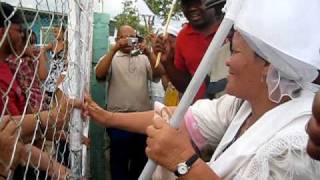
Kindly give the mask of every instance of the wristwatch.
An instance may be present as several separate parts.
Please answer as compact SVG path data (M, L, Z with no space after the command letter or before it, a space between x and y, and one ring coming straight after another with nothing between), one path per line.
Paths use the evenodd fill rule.
M197 154L192 155L186 162L184 162L178 164L176 169L174 173L177 177L183 176L183 175L187 174L189 170L194 163L199 157Z

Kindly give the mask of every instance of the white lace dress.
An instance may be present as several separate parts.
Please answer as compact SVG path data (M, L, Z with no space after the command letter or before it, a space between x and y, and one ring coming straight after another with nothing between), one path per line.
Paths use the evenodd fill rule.
M197 102L190 108L185 117L185 122L190 135L196 145L200 148L209 145L217 148L211 160L208 164L218 175L224 179L247 180L247 179L260 180L274 179L281 180L320 180L320 163L313 160L308 156L305 150L308 138L304 128L311 114L311 109L313 94L304 91L300 97L283 104L267 112L239 138L235 142L231 143L236 133L246 118L251 112L251 108L249 104L229 95L226 95L216 100L202 100Z

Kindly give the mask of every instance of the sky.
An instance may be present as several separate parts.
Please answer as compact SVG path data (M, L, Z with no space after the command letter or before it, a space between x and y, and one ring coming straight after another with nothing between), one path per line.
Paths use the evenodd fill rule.
M48 10L49 7L51 12L52 11L56 11L56 7L60 8L61 9L57 11L61 11L62 2L66 5L68 1L69 0L3 0L1 1L7 2L15 6L20 2L21 2L23 7L34 8L36 7L37 1L38 3L38 9L44 10ZM96 3L95 11L100 13L103 9L103 12L110 14L111 18L112 18L121 13L123 6L122 8L122 3L124 0L93 0L97 2L101 2L103 1L103 3ZM135 4L138 10L140 15L145 14L149 15L153 14L143 0L137 0L136 4ZM184 21L178 22L174 22L174 20L171 24L176 27L179 28ZM162 25L160 23L161 21L156 19L156 25L154 26L158 27ZM55 2L58 3L58 6L55 5ZM103 8L102 9L102 4L103 4Z
M49 7L51 10L55 10L56 6L55 7L55 3L59 3L57 7L61 7L62 1L63 3L67 2L68 0L18 0L1 0L3 1L11 4L15 6L19 4L19 2L21 2L23 7L34 8L36 7L37 1L38 3L38 8L43 10L47 10ZM103 10L106 13L108 13L113 17L121 13L123 6L122 8L122 3L125 0L96 0L94 1L104 2L102 3L95 3L96 5L95 10L99 12L101 12L102 8L101 8L103 3ZM152 14L152 13L144 2L143 0L137 0L136 5L140 14Z
M104 11L108 13L113 17L120 13L122 8L122 4L120 4L124 1L122 0L104 0L103 5L104 3Z
M122 6L122 2L125 0L104 0L103 5L104 9L103 7L104 12L109 13L111 17L114 17L120 13L121 13L123 7ZM137 0L136 5L137 8L139 12L139 14L145 14L149 15L153 14L143 0ZM186 21L184 20L180 21L182 22L173 21L172 20L171 25L177 28L180 28L182 23ZM158 19L156 19L156 25L155 25L157 28L161 26L160 22L162 22ZM99 11L101 11L101 5L96 9Z
M103 5L104 3L104 11L108 13L113 17L120 13L121 12L123 7L122 6L122 2L125 0L104 0ZM150 15L153 14L144 2L143 0L137 0L136 5L137 9L138 7L139 14L146 14Z

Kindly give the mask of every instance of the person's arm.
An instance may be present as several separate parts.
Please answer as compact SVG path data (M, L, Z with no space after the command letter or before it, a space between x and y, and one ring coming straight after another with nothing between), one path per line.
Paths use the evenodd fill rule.
M128 113L122 113L110 112L105 110L97 105L89 96L85 96L85 105L84 109L86 114L90 116L92 120L106 127L115 128L124 130L132 132L143 133L145 133L146 127L147 127L152 124L152 121L154 113L153 111L140 112Z
M101 57L98 63L95 68L96 78L99 80L105 80L107 72L108 72L113 58L117 51L128 45L128 39L126 38L121 38L116 40L116 44L112 47L111 48L105 55Z
M11 121L9 117L5 117L2 117L2 121L0 123L0 165L4 166L3 168L5 169L14 168L19 164L20 160L20 153L22 148L21 147L19 142L15 150L15 142L17 138L17 125L13 122ZM0 174L3 175L7 175L6 171L0 170ZM14 157L11 167L9 167L9 164L13 155ZM14 154L12 153L15 152Z
M9 172L7 168L3 165L0 163L0 180L7 180L7 179Z
M161 76L161 79L162 85L165 91L166 91L167 88L170 81L167 75L168 74L165 74Z
M189 73L178 70L175 66L172 59L172 62L162 63L166 70L167 74L167 75L172 83L176 88L179 91L183 93L186 89L188 85L191 80L191 77Z
M48 175L53 179L56 179L61 180L65 179L67 175L71 173L70 169L69 169L64 166L60 164L48 154L44 152L32 145L29 144L24 146L24 150L21 156L23 157L23 162L26 163L28 159L29 155L29 152L31 152L30 157L30 166L38 168L43 171L48 171Z
M189 172L185 175L180 178L182 180L195 180L193 179L202 180L220 180L221 178L206 164L203 160L199 159L192 165L192 166L189 170Z
M40 49L39 58L38 75L40 80L44 81L47 78L48 74L48 70L46 65L47 63L48 58L47 57L47 47L43 47Z
M168 38L160 37L158 37L154 48L155 52L157 55L160 51L162 54L161 59L161 63L163 66L167 75L172 83L177 89L178 91L183 92L184 92L188 85L191 79L191 77L189 73L177 69L174 63L175 55L176 57L175 53L179 53L178 50L174 50L176 49L174 43L170 42Z
M103 56L101 58L95 68L96 78L99 79L105 79L106 77L106 75L110 67L113 57L116 53L118 50L117 46L115 45Z
M156 55L152 52L150 48L148 48L144 42L141 45L140 43L140 48L143 52L148 58L153 74L153 78L157 78L162 76L161 75L165 74L165 70L161 63L156 67L155 68L156 60Z
M42 133L46 133L45 135L50 139L52 138L51 133L52 135L51 131L55 131L61 130L68 119L72 108L81 108L81 103L77 100L73 100L69 98L64 94L60 91L58 90L56 93L58 101L58 104L54 104L52 108L48 111L44 111L34 114L26 114L22 120L22 116L13 116L12 119L18 123L22 121L21 127L22 131L21 137L27 142L29 142L32 138L38 122L40 121L40 126L37 128L41 128ZM44 132L47 130L49 132Z
M6 109L5 114L9 113L12 114L19 114L21 113L18 106L15 98L8 98L8 101ZM0 96L3 97L8 88L8 84L2 81L0 81ZM4 98L0 100L0 107L1 111L3 111L6 99L7 98ZM15 96L14 92L12 89L7 96L7 97L11 97ZM0 75L1 74L7 71L3 71L2 72L0 68L1 73L0 71Z

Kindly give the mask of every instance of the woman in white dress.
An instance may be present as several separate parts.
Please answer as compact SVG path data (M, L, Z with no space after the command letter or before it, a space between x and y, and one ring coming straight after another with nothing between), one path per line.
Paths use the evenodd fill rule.
M94 103L90 98L86 98L85 108L93 120L108 127L118 128L130 131L145 133L148 135L146 152L149 158L171 171L182 179L237 179L254 179L258 180L271 179L293 179L297 180L320 179L320 163L311 159L306 152L308 137L305 131L305 126L311 115L311 108L314 95L311 82L319 75L317 71L320 67L320 55L317 49L302 43L320 44L320 38L315 34L314 25L320 28L320 22L314 22L312 16L319 15L320 2L316 0L308 0L308 7L316 7L304 14L298 13L305 7L304 2L296 0L284 0L280 2L275 0L262 0L258 2L250 1L244 5L249 13L243 13L235 23L235 32L232 43L232 55L226 64L229 68L228 83L226 89L227 95L215 100L200 100L190 107L185 116L180 128L176 129L172 128L164 121L173 108L165 108L153 118L153 112L135 113L113 113L105 111ZM206 163L197 157L192 141L199 150L208 145L216 148L210 162ZM292 26L294 20L303 23ZM281 16L273 18L272 14Z

